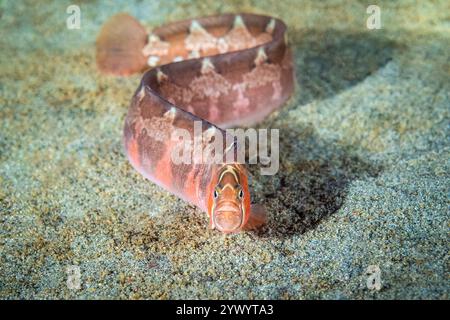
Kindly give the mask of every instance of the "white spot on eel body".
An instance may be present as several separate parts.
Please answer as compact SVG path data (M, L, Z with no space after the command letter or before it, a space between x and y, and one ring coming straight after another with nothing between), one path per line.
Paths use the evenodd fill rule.
M200 54L198 50L194 50L190 52L188 56L188 58L199 58L200 56Z
M158 36L153 34L149 34L148 37L148 42L142 50L143 55L147 57L148 56L159 56L159 57L167 55L169 51L170 43L161 40Z
M233 28L246 28L245 24L241 16L239 15L238 14L235 18L233 25Z
M210 60L209 58L205 58L202 60L201 73L204 74L205 74L212 71L215 71L215 67L214 66Z
M175 107L171 107L168 111L164 113L164 118L169 119L173 121L174 117L175 119L176 112L177 112Z
M198 21L194 20L191 23L189 30L189 34L184 41L185 45L185 49L192 51L196 50L201 51L206 51L216 47L216 39L213 35L209 34L207 30L202 27Z
M217 40L217 46L220 53L224 53L228 51L229 47L229 46L226 40L222 37Z
M161 41L159 37L158 36L153 34L149 34L148 38L148 42L157 42Z
M192 20L189 31L191 33L202 33L206 32L206 31L201 25L198 21L194 20Z
M266 62L268 58L265 52L264 47L260 47L258 50L257 55L254 61L254 63L258 66Z
M147 63L150 67L154 67L157 66L160 59L158 56L149 56L148 61L147 59Z
M173 60L173 62L179 62L184 60L185 59L181 56L176 56Z
M160 82L164 81L168 79L168 76L165 74L158 68L157 71L157 75L156 73L158 83L162 83Z
M275 19L272 18L266 27L266 32L270 34L272 34L275 28L276 24L276 23Z
M141 88L137 96L139 102L141 102L145 95L145 87L143 86L141 86Z

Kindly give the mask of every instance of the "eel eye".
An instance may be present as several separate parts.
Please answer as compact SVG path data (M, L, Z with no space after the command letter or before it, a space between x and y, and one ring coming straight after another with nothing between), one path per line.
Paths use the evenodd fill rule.
M244 196L244 193L242 189L240 189L238 195L238 196L241 200Z
M214 190L213 195L215 200L216 199L217 199L219 195L217 190Z

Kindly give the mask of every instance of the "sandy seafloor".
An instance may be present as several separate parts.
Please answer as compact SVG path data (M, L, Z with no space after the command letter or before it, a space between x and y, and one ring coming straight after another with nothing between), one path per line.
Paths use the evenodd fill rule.
M221 1L58 1L4 1L0 1L0 100L0 298L159 298L268 298L281 299L324 298L339 299L426 298L449 299L449 212L450 8L447 1L389 1L376 3L381 7L382 30L367 30L366 1L232 1L225 4ZM139 176L126 160L122 146L122 126L130 99L141 77L110 78L99 75L95 65L95 40L98 30L110 15L125 10L151 27L175 20L217 13L242 11L275 15L287 22L290 42L294 50L298 84L295 96L286 106L259 126L280 129L281 165L276 177L258 176L258 167L252 167L254 200L264 204L270 212L269 224L260 231L227 236L208 229L206 215ZM66 7L73 3L81 7L81 30L66 29ZM371 264L381 268L381 290L368 290L366 270ZM66 267L74 265L80 267L81 289L68 289Z

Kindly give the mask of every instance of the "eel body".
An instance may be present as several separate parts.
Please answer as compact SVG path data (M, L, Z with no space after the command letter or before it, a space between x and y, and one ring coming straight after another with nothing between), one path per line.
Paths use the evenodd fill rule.
M279 107L290 97L294 88L294 72L292 54L287 44L286 27L282 21L272 17L250 14L227 14L172 23L155 29L148 33L137 20L126 14L118 14L110 19L103 27L97 39L97 65L102 73L125 76L148 69L145 73L132 99L124 125L124 143L127 156L133 167L144 176L170 192L208 213L211 227L226 233L252 228L263 223L265 212L261 207L250 205L246 165L224 157L222 163L173 163L172 156L177 143L172 137L174 130L183 129L192 137L201 132L206 146L212 136L222 135L224 143L229 138L224 129L238 126L255 124ZM236 145L223 143L223 155L235 152ZM190 149L195 158L195 149Z

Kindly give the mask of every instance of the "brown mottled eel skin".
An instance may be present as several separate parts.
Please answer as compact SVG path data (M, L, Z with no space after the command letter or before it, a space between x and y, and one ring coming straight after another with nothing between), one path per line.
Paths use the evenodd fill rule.
M103 27L97 39L97 64L100 71L109 74L125 76L150 68L144 75L132 99L124 127L124 141L126 153L133 167L144 176L179 197L208 213L211 227L227 233L258 227L265 222L266 215L263 206L251 205L246 168L244 164L224 160L222 164L209 163L175 164L170 158L176 142L171 139L172 131L182 128L194 136L194 121L200 121L201 130L207 138L219 133L225 140L226 134L223 128L254 124L282 105L292 94L294 87L294 72L292 55L287 45L286 26L281 20L266 16L251 14L226 14L173 23L155 29L150 33L134 18L126 14L118 14L110 19ZM225 144L224 154L235 148L235 144L231 148Z

